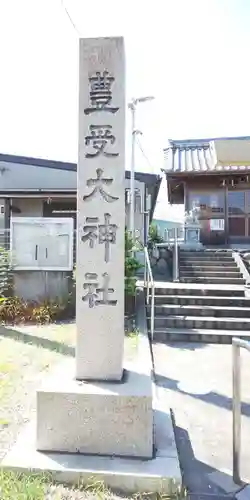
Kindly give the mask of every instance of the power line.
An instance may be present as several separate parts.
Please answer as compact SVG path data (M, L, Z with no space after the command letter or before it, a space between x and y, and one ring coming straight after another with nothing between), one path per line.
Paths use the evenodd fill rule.
M144 150L138 137L137 135L136 137L136 141L143 156L147 162L149 167L150 167L150 169L154 171L154 168L151 163L149 159L144 151Z
M75 30L80 37L80 34L70 15L66 6L64 3L64 0L61 0L61 5L63 9L64 9L67 16L70 21L70 22Z

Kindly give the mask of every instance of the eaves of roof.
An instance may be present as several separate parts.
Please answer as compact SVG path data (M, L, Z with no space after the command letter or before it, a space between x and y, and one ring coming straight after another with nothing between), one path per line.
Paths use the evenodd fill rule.
M201 140L189 140L187 141L170 141L170 146L164 150L164 170L167 175L186 174L192 175L199 174L206 174L235 173L250 171L250 164L221 164L217 163L216 154L213 141Z

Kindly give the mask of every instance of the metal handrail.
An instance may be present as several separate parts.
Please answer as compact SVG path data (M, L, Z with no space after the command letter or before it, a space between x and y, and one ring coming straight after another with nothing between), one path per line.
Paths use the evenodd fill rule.
M148 249L145 245L144 250L145 259L144 276L144 285L147 289L146 294L146 302L148 306L149 304L149 292L151 286L151 304L150 325L150 330L151 340L153 340L154 330L154 316L155 294L155 287L152 270L148 251Z
M179 267L178 256L179 258L178 249L178 239L177 228L174 228L174 254L173 263L174 267L173 272L173 279L174 281L178 281L179 279Z
M174 233L174 237L172 242L171 243L163 242L155 244L156 248L166 247L166 245L168 245L172 248L173 254L173 281L178 283L179 279L179 246L178 233L177 228L173 228Z
M240 348L244 348L250 352L250 342L239 338L232 338L233 357L232 361L233 365L233 429L233 479L236 484L242 484L240 476L240 460L241 438L241 375L240 352Z

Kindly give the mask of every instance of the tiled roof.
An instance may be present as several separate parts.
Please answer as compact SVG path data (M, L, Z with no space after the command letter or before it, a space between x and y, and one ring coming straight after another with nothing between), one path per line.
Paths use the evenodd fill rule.
M170 141L170 146L164 150L164 170L168 173L201 173L210 172L214 173L225 172L238 172L250 170L250 165L223 165L217 163L216 153L214 145L214 141L205 141L201 140L193 141L186 140L188 141Z

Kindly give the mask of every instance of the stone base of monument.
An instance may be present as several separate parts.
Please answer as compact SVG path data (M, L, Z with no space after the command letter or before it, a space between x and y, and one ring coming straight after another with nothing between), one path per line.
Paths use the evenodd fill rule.
M127 493L154 493L167 494L177 492L181 487L182 481L172 423L168 408L161 407L156 405L154 412L155 453L152 459L143 459L123 457L92 455L87 455L76 453L40 452L36 448L36 426L35 422L27 426L12 449L5 457L1 463L1 467L22 472L31 471L37 473L49 472L55 481L68 484L91 484L101 481L109 488ZM55 407L55 412L60 411Z
M163 407L156 395L156 391L151 378L151 368L152 364L147 336L139 335L136 359L126 361L127 376L122 384L78 382L73 378L74 360L70 361L64 366L60 367L38 392L37 421L28 425L11 451L7 454L2 462L1 467L14 469L21 471L51 472L55 480L68 483L103 481L108 487L131 493L138 492L151 492L168 493L177 490L181 484L181 476L172 423L168 408Z
M126 363L123 379L121 383L100 382L96 383L78 381L74 379L75 363L72 359L59 369L37 393L37 450L103 455L153 458L153 425L152 386L150 374L150 366L145 358L145 364Z

